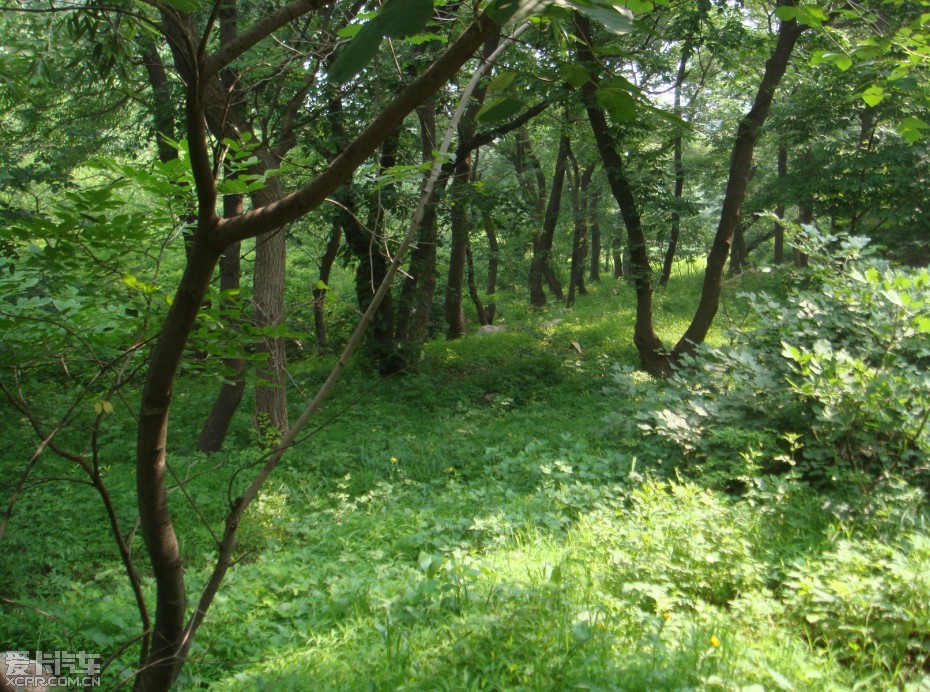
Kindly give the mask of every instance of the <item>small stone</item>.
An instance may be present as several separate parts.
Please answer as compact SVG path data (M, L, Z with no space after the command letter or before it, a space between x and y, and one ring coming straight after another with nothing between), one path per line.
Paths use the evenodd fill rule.
M484 325L479 328L478 333L479 335L483 335L499 333L506 331L506 326L500 325Z

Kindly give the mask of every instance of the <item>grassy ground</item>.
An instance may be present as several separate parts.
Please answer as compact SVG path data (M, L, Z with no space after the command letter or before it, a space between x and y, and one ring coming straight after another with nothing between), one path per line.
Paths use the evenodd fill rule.
M649 402L627 401L612 390L616 365L633 364L631 290L607 281L571 309L531 313L518 295L500 307L506 333L429 343L421 362L403 374L377 381L363 366L353 366L320 418L333 419L290 455L246 517L239 554L191 654L178 689L257 690L358 689L835 689L920 685L919 665L890 670L883 647L921 633L892 631L885 642L859 636L871 560L898 567L903 591L912 572L911 609L926 595L930 550L915 530L907 547L886 540L924 514L920 496L900 496L875 504L877 520L864 527L829 508L831 499L800 484L772 482L738 498L701 485L642 441L605 424L607 416L632 417ZM137 620L90 490L80 486L50 483L31 490L17 508L4 547L10 569L0 579L0 594L27 605L0 624L0 645L16 649L38 637L43 648L110 649L134 634ZM196 384L179 388L171 462L200 511L217 528L228 488L244 481L234 471L256 458L247 417L236 422L231 452L209 459L185 452L212 391ZM180 491L172 494L193 594L203 582L212 556L210 536ZM660 335L670 342L682 333L700 287L687 275L658 299ZM132 525L131 440L107 440L110 481L127 525ZM325 358L293 363L295 385L309 393L326 376ZM851 604L848 618L835 621L816 604L846 598ZM738 325L741 302L729 295L720 321ZM5 456L7 470L21 463L22 456Z

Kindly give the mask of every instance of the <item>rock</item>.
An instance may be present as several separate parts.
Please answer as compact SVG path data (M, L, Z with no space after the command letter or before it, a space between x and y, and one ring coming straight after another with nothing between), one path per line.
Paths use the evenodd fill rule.
M479 335L483 335L499 333L506 331L506 326L500 325L484 325L479 328L478 333Z

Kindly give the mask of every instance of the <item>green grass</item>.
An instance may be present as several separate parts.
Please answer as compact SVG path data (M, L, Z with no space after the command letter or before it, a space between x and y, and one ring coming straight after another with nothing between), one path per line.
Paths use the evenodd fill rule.
M614 365L631 365L632 289L606 280L569 310L558 305L533 313L519 294L498 299L503 333L427 344L421 361L401 374L379 381L364 364L353 364L321 415L322 427L289 456L245 518L238 555L194 647L178 689L254 690L359 689L799 689L883 688L926 683L919 654L930 637L921 606L930 592L922 495L898 488L876 495L868 511L841 506L841 501L798 482L771 480L736 498L676 475L675 461L646 439L609 433L606 416L633 418L650 402L620 400L609 393ZM137 619L93 493L84 486L56 483L32 487L19 503L3 547L10 567L0 578L0 595L21 603L0 624L0 645L13 648L112 650L136 633ZM219 530L228 485L238 468L257 458L245 403L232 435L233 451L208 459L188 451L213 385L191 379L180 382L173 422L171 463L204 516ZM193 595L203 583L212 560L211 537L180 491L171 495ZM658 330L667 343L681 336L699 294L700 280L686 274L657 295ZM133 526L132 440L126 433L104 439L109 483L126 526ZM295 383L309 394L325 377L329 357L292 362ZM0 462L9 478L31 445L22 431ZM724 297L731 319L742 311L736 285ZM48 458L43 474L69 474L65 466ZM774 283L755 275L752 288ZM887 580L874 563L890 566ZM884 625L870 629L873 615Z

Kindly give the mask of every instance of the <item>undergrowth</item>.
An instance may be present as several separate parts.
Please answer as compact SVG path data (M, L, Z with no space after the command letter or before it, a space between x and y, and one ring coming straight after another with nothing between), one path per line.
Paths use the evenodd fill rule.
M324 425L288 457L244 522L237 557L192 651L177 688L229 690L383 689L880 689L928 686L930 549L920 467L926 459L925 430L919 426L927 390L899 389L926 361L919 279L860 270L869 292L844 293L822 279L815 290L787 297L783 272L737 281L725 297L729 325L670 382L657 382L631 369L632 290L606 280L569 310L557 306L536 314L522 307L525 296L498 296L504 333L427 344L421 360L397 375L374 382L369 368L355 364L319 419ZM0 647L114 651L137 633L137 615L93 495L85 486L57 482L32 485L20 500L4 542L3 602ZM192 594L202 586L213 556L212 537L228 499L243 481L236 472L259 456L246 414L235 423L229 452L208 457L188 451L213 387L192 378L179 386L170 462L184 488L171 492ZM125 434L102 438L108 482L126 526L133 525L132 448ZM685 276L658 298L663 337L680 334L693 306L699 277ZM299 389L311 392L325 375L326 356L295 362L292 373ZM856 317L844 342L838 325L809 316L841 314L823 301L839 301L857 315L867 309L873 320L865 326ZM1 461L8 476L31 447L25 433L17 433ZM850 406L864 385L899 397L893 408L868 398ZM890 346L876 357L855 350L866 331ZM867 293L915 313L906 319L860 297ZM111 671L112 688L133 662L131 647ZM67 476L69 469L50 457L41 471L47 477ZM739 290L769 286L778 294L737 296ZM769 318L776 310L788 324L784 333ZM908 419L889 425L884 410ZM830 351L816 344L828 328Z

